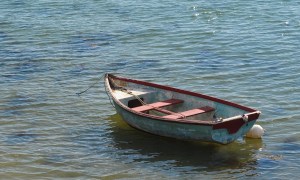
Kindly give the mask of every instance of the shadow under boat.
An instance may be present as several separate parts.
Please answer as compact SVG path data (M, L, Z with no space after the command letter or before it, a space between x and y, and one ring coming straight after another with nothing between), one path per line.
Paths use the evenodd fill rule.
M126 124L118 114L114 114L107 119L112 122L111 131L112 129L111 135L113 139L115 148L119 150L124 150L121 152L132 155L127 157L132 159L130 160L141 162L145 161L150 162L163 162L170 163L174 166L179 167L184 167L186 166L195 168L206 169L206 171L220 170L229 168L232 169L239 168L247 166L251 169L255 168L255 164L257 164L257 160L255 154L263 145L262 140L260 139L245 139L240 141L236 141L227 145L223 145L205 142L183 141L159 136L139 131Z

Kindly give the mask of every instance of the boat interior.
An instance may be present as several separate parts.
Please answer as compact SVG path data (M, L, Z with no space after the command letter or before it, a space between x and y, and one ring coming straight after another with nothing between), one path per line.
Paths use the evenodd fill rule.
M117 99L124 105L139 113L143 113L162 117L160 118L173 119L185 119L190 120L213 121L221 121L226 118L228 118L246 113L245 111L231 106L213 101L207 99L173 91L138 84L119 80L117 79L109 79L109 84L112 91L113 96Z

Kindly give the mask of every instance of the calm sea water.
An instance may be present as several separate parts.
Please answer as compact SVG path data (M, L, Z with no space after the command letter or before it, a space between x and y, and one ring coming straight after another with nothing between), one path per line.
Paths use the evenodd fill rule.
M233 178L238 179L297 179L300 175L300 110L300 3L296 1L259 0L247 1L229 0L219 1L165 0L134 1L114 0L61 1L55 0L1 0L0 5L0 174L1 179L198 179L202 178L211 179ZM101 77L106 72L114 72L129 77L178 87L215 96L256 108L263 112L258 122L267 131L262 139L241 139L227 146L205 143L192 143L154 136L133 129L124 123L111 106L103 88ZM98 85L79 97L75 94L87 88L94 83Z

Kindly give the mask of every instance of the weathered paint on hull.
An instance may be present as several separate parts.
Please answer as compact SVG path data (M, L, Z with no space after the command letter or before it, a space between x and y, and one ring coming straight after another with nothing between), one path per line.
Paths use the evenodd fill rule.
M154 134L179 139L190 140L194 140L214 142L225 144L232 142L246 134L255 123L261 113L254 109L234 103L213 97L201 94L147 82L118 77L107 74L105 82L108 93L112 97L116 110L128 124L140 130ZM143 103L148 103L159 102L168 99L175 99L184 100L184 103L172 106L171 111L165 113L173 112L172 113L187 111L194 108L208 106L214 108L213 114L207 113L201 114L198 116L182 118L177 119L155 114L150 111L144 112L135 108L136 107L142 107ZM137 102L144 101L144 102L136 105L138 98L143 99ZM114 80L109 81L109 77Z
M177 123L165 121L149 119L149 118L141 116L137 116L137 115L125 110L121 107L114 103L117 112L122 116L123 120L129 124L129 125L146 132L157 135L174 138L178 139L189 140L193 140L213 142L224 144L227 144L235 140L240 137L252 127L255 122L252 121L243 125L239 131L233 134L229 134L227 130L223 129L213 130L212 126L188 124Z
M154 134L162 136L170 137L180 139L193 140L197 140L212 141L211 134L212 126L197 126L190 124L172 123L172 122L156 120L150 119L146 117L141 116L137 116L137 115L123 109L116 104L115 105L116 109L118 113L122 116L123 120L127 122L130 125L138 129Z
M223 144L227 144L232 142L241 137L248 132L255 123L257 121L252 121L245 123L236 133L230 134L227 129L221 129L213 130L212 135L212 137L213 141L218 142Z

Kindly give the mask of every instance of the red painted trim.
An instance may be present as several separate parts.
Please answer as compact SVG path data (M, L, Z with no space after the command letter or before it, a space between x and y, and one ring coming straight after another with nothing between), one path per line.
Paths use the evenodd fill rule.
M213 129L215 130L220 129L227 129L227 130L229 134L233 134L237 132L245 123L242 118L234 120L233 120L220 123L219 123L215 125L213 125Z
M253 112L257 111L257 110L238 104L228 101L210 96L199 93L189 91L176 88L168 86L162 85L157 84L143 81L131 79L125 78L123 77L113 76L113 78L124 81L142 85L161 89L175 92L188 95L202 98L206 99L220 103L235 107L249 112Z
M213 128L214 130L219 129L227 129L229 134L233 134L237 132L241 127L242 126L246 123L242 118L242 117L234 120L233 120L222 122L221 122L217 124L213 125ZM259 113L253 113L248 116L248 121L252 121L258 119L259 115Z

